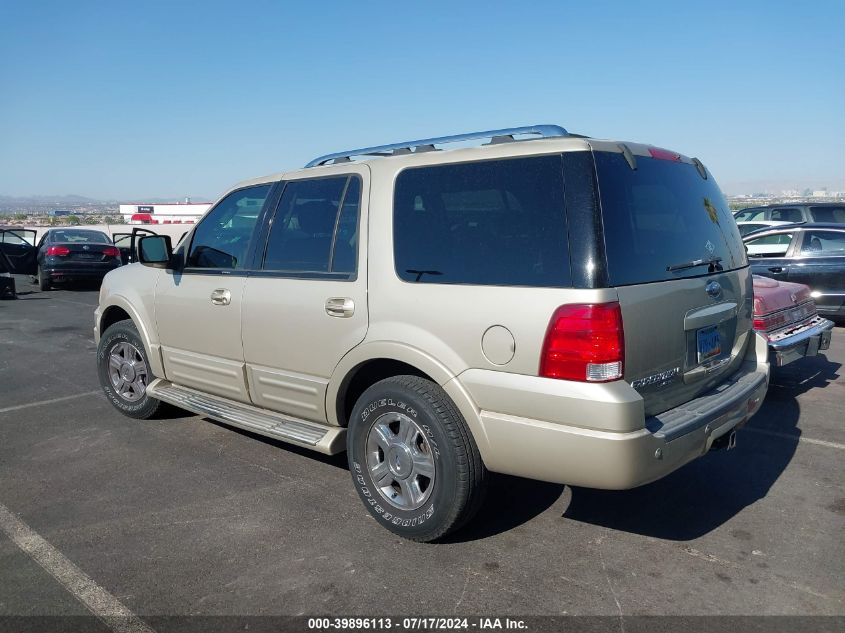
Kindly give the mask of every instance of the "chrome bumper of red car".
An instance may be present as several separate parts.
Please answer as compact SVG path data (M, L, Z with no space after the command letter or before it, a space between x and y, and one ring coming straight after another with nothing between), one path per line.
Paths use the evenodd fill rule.
M829 320L817 317L814 323L805 329L776 340L769 340L768 346L769 350L769 362L774 366L782 366L806 356L815 356L821 350L825 350L829 348L834 323Z

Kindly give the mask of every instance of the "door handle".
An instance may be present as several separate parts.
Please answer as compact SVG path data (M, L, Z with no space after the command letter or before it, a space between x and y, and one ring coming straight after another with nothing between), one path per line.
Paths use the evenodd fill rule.
M326 312L329 316L341 318L346 318L351 317L354 313L354 302L351 298L341 297L334 297L326 300L325 307Z
M231 292L227 289L215 289L211 294L210 298L213 305L218 305L225 306L231 304Z
M771 272L778 273L783 272L783 267L777 266L773 267L769 267L768 270Z

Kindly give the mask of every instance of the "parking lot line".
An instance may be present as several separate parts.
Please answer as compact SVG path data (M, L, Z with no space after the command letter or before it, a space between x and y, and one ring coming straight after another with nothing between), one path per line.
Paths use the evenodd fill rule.
M153 629L146 624L116 598L83 572L78 567L16 516L5 506L0 503L0 527L23 552L28 555L110 628L119 633L155 633Z
M745 427L740 431L748 431L763 435L785 439L794 440L811 444L829 447L838 449L845 450L845 444L810 438L786 433L751 427Z
M74 399L101 394L102 390L95 390L67 396L18 405L2 408L0 408L0 414L32 407L47 405Z

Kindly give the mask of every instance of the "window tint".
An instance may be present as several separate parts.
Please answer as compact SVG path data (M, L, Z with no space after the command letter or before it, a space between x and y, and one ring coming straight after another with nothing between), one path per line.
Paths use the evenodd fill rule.
M548 156L413 168L401 172L396 181L394 196L394 254L396 271L400 278L408 282L565 287L571 283L563 191L562 158L556 155Z
M831 231L806 231L804 235L803 243L801 254L805 256L845 255L845 232Z
M276 212L266 248L263 269L270 270L301 272L354 272L356 262L358 215L360 195L360 180L355 175L326 178L290 181L286 185Z
M110 238L102 232L89 230L61 229L63 230L53 230L49 232L50 238L50 242L56 244L81 243L111 244Z
M803 221L803 215L800 208L790 207L786 207L784 208L776 208L771 210L771 215L770 219L774 221L799 222Z
M636 156L636 170L631 169L621 153L596 152L595 157L600 194L610 283L617 286L673 279L707 274L707 266L689 267L668 272L668 266L678 266L700 259L722 258L720 264L725 271L746 265L745 253L736 223L721 192L712 177L702 178L693 164Z
M757 221L761 221L769 219L766 216L767 209L763 208L752 208L750 209L745 209L736 213L735 218L736 222Z
M814 222L826 222L845 223L845 207L810 207L810 212Z
M200 222L195 229L186 265L193 268L226 269L241 269L245 267L249 243L259 214L271 187L271 183L245 188L231 193L213 208Z
M776 233L756 238L751 238L745 242L749 256L783 256L787 251L792 240L793 233Z

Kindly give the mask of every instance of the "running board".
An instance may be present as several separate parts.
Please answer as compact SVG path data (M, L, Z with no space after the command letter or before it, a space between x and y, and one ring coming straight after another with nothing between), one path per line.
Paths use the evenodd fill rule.
M200 415L256 433L308 448L324 454L333 455L345 450L346 428L324 425L287 416L173 384L163 379L156 379L146 387L147 393L157 399Z

